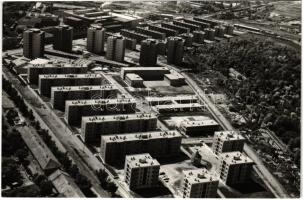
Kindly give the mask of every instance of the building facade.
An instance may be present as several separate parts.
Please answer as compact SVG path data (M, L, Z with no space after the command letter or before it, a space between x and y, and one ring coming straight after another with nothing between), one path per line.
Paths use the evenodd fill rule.
M182 189L181 190L183 199L184 198L216 198L217 196L217 190L219 183L219 178L205 169L196 169L194 170L189 170L183 171Z
M122 62L124 61L125 51L126 43L125 39L121 36L109 36L107 39L107 43L106 58L109 60L113 60L118 62Z
M253 162L251 159L240 152L231 152L227 153L223 153L219 155L220 164L217 172L220 176L220 179L228 185L242 184L247 182L250 178L250 177L252 170Z
M81 134L83 138L86 143L96 143L100 146L101 136L104 135L118 134L127 133L142 132L155 130L157 127L157 119L155 115L150 113L146 114L141 113L139 114L115 115L101 116L83 117L81 125Z
M55 27L54 38L53 48L56 50L67 52L71 52L72 51L73 33L73 29L71 26L65 25L62 25Z
M54 109L59 109L57 110L65 111L65 101L69 100L84 99L96 99L103 98L101 99L111 98L116 98L118 93L119 93L118 89L113 85L89 85L85 86L65 86L51 87L51 103Z
M141 43L140 57L139 62L141 66L156 66L157 62L157 44L156 40L148 39L147 40L143 40Z
M104 77L100 74L45 74L43 75L39 75L39 80L38 84L39 88L39 94L48 97L52 96L51 95L51 87L60 86L76 86L97 85L101 85L106 83Z
M82 117L87 116L102 115L121 114L125 114L134 113L136 108L136 103L135 99L126 98L124 99L103 99L93 100L95 99L87 100L76 100L66 101L65 106L65 114L66 120L69 124L73 126L77 126L81 125L81 123Z
M24 57L31 59L34 59L39 57L43 57L44 55L45 36L45 32L40 30L41 29L36 29L32 28L32 29L25 30L23 33L23 53Z
M126 156L125 161L125 165L124 169L125 173L125 181L131 190L133 190L145 188L152 188L158 185L158 182L160 166L159 162L155 159L154 159L148 154L138 154L136 155L132 155Z
M125 156L130 154L147 153L151 154L153 157L157 158L170 157L177 156L180 152L180 148L182 136L179 132L175 131L153 131L151 132L142 132L129 134L111 135L105 135L101 136L101 141L100 154L103 161L109 164L118 165L124 162Z
M181 64L183 60L184 46L184 41L182 38L178 37L169 37L167 40L167 63L169 64L173 64L177 65Z
M237 132L233 131L218 131L220 132L215 132L213 140L212 149L214 153L218 155L222 153L237 151L242 152L245 141L245 138Z
M99 55L103 53L104 52L105 36L105 29L102 27L97 25L93 25L87 29L87 49L88 51Z

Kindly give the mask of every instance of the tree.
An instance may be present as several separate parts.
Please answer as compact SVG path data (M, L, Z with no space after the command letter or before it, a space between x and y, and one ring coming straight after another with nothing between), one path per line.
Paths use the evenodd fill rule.
M18 163L14 160L13 159L4 157L2 160L2 185L5 186L11 186L14 182L18 182L18 181L22 180L22 177L19 171L19 167Z
M28 155L28 151L24 148L20 148L22 149L18 149L15 153L15 156L18 157L19 161L22 162L23 162Z
M80 174L77 174L75 182L77 183L81 190L85 191L89 190L91 186L91 182L86 178L88 177L81 175L83 174L78 173Z
M76 165L72 164L68 171L69 171L69 174L72 175L70 176L74 178L77 177L78 173L79 175L79 169Z
M41 195L46 196L48 196L52 194L53 186L51 182L52 181L47 180L43 180L40 184L39 186L41 193Z
M100 169L97 173L97 175L101 183L101 185L104 189L106 187L107 179L108 179L108 175L105 171L105 170Z
M107 187L107 190L111 193L112 197L116 195L115 194L118 188L114 182L110 181L108 181L107 184L106 189Z

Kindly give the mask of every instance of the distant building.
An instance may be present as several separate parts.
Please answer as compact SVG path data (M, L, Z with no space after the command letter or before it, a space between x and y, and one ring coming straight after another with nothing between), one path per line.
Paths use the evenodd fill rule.
M39 75L48 74L82 74L86 73L88 69L86 65L70 64L29 64L27 68L27 79L31 85L32 84L38 85L39 79Z
M225 27L225 33L229 35L233 35L234 27L233 25L229 24L228 23Z
M205 30L204 28L205 35L205 39L212 41L214 40L215 36L215 29L210 28L206 28Z
M95 99L87 100L74 100L66 101L65 106L65 112L66 120L70 125L77 126L81 124L82 117L88 116L101 115L121 114L125 114L134 113L136 108L136 101L133 99L126 98L124 99L103 99L93 100Z
M210 26L210 24L208 23L203 22L194 20L192 19L184 19L184 22L191 24L198 25L203 31L205 28L209 28Z
M120 164L124 162L125 156L130 154L147 153L151 154L154 158L167 158L177 156L180 152L180 148L181 144L182 136L179 132L175 131L152 131L148 132L142 132L129 134L111 135L101 135L101 141L100 154L104 162L111 164Z
M157 105L153 107L155 111L161 114L164 113L169 113L186 112L195 112L200 110L204 108L203 107L201 104L197 103L185 103L183 104L162 105Z
M142 27L138 27L137 26L136 31L139 33L147 35L155 39L161 39L161 40L165 39L166 35L165 33L154 30L153 30L146 28Z
M169 37L167 41L167 63L171 64L175 64L178 65L182 63L183 59L183 52L184 52L183 48L184 44L184 40L182 38L178 37Z
M144 86L143 83L144 80L138 75L133 73L128 73L127 75L126 73L125 81L129 86L134 87L140 87L142 88Z
M220 165L218 169L218 174L220 174L220 179L226 183L228 185L240 184L245 183L250 179L250 177L252 170L253 162L251 159L240 152L231 152L227 153L223 153L219 155Z
M181 74L177 73L173 73L169 74L165 74L164 76L164 80L170 84L171 86L178 87L182 86L186 84L185 79Z
M148 154L138 154L136 155L132 155L126 156L125 163L125 169L124 167L125 175L125 181L131 190L133 190L145 188L152 188L158 185L158 181L160 166L159 162L155 159L154 159Z
M55 172L48 176L48 180L50 180L55 188L58 192L60 194L68 198L79 197L84 198L85 196L77 185L74 181L72 177L70 177L70 175L65 172L59 169L55 171Z
M198 44L203 43L204 39L205 32L201 31L194 31L193 34L193 42L198 43Z
M170 23L163 22L162 24L161 22L161 27L167 28L170 29L177 31L178 31L179 34L185 33L189 33L190 31L190 29L185 27Z
M191 29L190 30L190 31L199 30L200 28L200 26L193 24L177 20L173 20L173 24L183 27Z
M141 113L137 114L113 115L101 116L82 117L81 133L83 138L86 143L96 143L100 145L101 136L104 135L118 134L127 133L140 132L156 130L157 126L157 119L155 115L149 113L145 114Z
M148 25L150 30L154 30L159 32L166 33L164 34L168 37L172 36L176 36L178 33L178 31L171 29L155 25Z
M113 60L118 62L122 62L124 61L125 51L126 43L125 39L121 36L109 36L107 39L107 43L106 58L109 60Z
M164 78L164 74L169 74L170 72L170 70L168 68L164 67L125 67L121 68L121 78L124 79L126 78L126 74L130 73L134 73L138 75L143 79L146 81L149 80L163 80Z
M40 30L41 29L36 29L32 28L34 29L29 29L23 32L23 53L24 57L26 57L32 59L45 56L44 55L45 35L45 32Z
M200 136L213 135L215 131L218 131L220 127L220 126L215 120L209 119L207 120L192 121L188 120L181 122L180 127L180 128L185 134L190 135Z
M188 47L192 46L193 40L193 34L189 33L184 33L186 34L181 34L180 36L184 41L184 46Z
M237 151L241 152L243 151L243 147L245 142L245 138L237 132L233 131L218 131L220 132L215 132L215 134L213 140L212 149L214 153L218 155L222 153Z
M87 49L88 51L99 55L104 52L105 36L105 29L100 26L94 25L87 29Z
M140 57L139 62L141 66L156 66L157 60L157 46L156 40L147 39L147 40L142 41L141 44Z
M135 40L139 43L143 40L145 40L149 38L151 38L151 37L145 34L139 33L132 30L122 29L120 33L125 37L131 38L133 39L137 39Z
M104 98L103 99L116 97L119 92L117 88L113 85L87 85L85 86L65 86L51 87L51 103L54 109L57 109L63 111L65 110L65 101L68 100L85 99L89 99L96 98L94 99L102 98Z
M197 169L195 170L189 170L183 171L182 189L181 190L183 199L184 198L216 198L217 196L217 190L219 183L219 178L205 169Z
M54 41L53 48L56 50L58 50L66 52L70 52L72 51L73 33L73 28L67 25L62 25L55 27Z
M218 37L224 37L225 31L225 30L224 26L216 26L214 27L215 31L215 36Z
M104 82L104 77L100 74L49 74L45 74L43 75L39 75L39 84L38 82L40 96L41 95L46 96L46 97L50 97L51 93L51 87L58 86L78 86L95 85L99 85Z

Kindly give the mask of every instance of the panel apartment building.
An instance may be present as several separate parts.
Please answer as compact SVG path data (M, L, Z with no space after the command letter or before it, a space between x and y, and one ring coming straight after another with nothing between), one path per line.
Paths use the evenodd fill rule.
M30 84L33 84L38 85L39 79L39 75L48 74L85 74L87 71L88 70L87 65L58 64L46 64L38 65L40 64L36 65L29 65L27 69L27 78Z
M144 132L128 134L111 135L107 135L101 136L101 146L100 151L101 157L103 161L109 164L116 165L123 163L126 155L142 153L148 153L157 158L166 157L170 157L178 155L180 151L182 136L179 132L175 131L154 131L150 132Z
M155 159L154 159L148 154L138 154L136 155L132 155L126 156L125 163L124 172L125 170L125 181L131 190L141 189L146 188L152 188L158 185L158 180L159 176L160 166L159 162Z
M102 85L106 83L105 79L104 78L101 74L49 74L44 75L39 75L39 84L38 82L39 88L39 94L47 97L50 97L51 93L51 87L58 86L75 86L96 85Z
M123 99L107 99L93 100L95 99L87 100L76 100L66 101L65 108L65 115L67 122L71 125L76 126L81 125L81 121L83 116L105 115L116 114L124 114L135 113L136 105L136 100L134 99L127 98Z
M112 98L116 98L119 91L114 85L89 85L85 86L67 86L51 87L51 103L54 109L59 109L57 110L65 111L65 101L69 100L86 99L101 99Z
M118 134L127 133L142 132L155 130L157 127L157 117L153 114L149 113L143 114L145 113L138 113L140 114L117 115L100 116L84 117L82 118L81 133L83 138L86 143L95 143L100 144L102 134L103 135Z

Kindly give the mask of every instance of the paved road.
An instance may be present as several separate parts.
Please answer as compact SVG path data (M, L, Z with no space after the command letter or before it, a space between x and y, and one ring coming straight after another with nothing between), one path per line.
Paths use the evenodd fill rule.
M270 172L264 165L262 161L259 157L257 153L249 146L246 143L244 146L244 152L255 162L256 166L257 172L264 181L264 182L276 197L281 198L289 198L289 196L282 185L279 182ZM235 130L231 124L230 123L217 108L210 100L207 96L197 84L185 73L181 73L186 79L187 82L195 92L200 99L204 102L207 108L224 129L225 130Z

